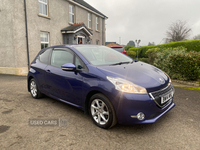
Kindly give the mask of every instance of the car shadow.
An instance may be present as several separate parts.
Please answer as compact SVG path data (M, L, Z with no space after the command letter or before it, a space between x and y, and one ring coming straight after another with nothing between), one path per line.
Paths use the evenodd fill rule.
M39 99L47 103L52 103L54 108L55 107L56 107L64 110L65 114L70 114L65 117L70 117L69 115L73 115L73 118L70 119L78 118L82 120L83 123L88 125L83 127L86 129L91 130L92 128L95 129L100 132L105 131L110 131L114 133L124 133L129 134L142 135L149 132L149 133L154 132L157 130L161 130L165 124L167 120L167 118L170 118L172 114L168 113L166 114L156 122L152 124L143 124L125 125L117 124L113 127L109 129L105 130L97 127L97 126L93 124L92 120L88 114L86 114L80 109L76 107L65 103L54 99L50 97L46 96L42 99ZM75 122L75 120L71 120L71 122Z

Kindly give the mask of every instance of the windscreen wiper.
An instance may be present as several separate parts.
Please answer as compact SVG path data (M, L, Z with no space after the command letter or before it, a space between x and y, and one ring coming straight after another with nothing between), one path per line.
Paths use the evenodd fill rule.
M110 64L113 65L119 65L133 63L131 62L118 62L120 63Z

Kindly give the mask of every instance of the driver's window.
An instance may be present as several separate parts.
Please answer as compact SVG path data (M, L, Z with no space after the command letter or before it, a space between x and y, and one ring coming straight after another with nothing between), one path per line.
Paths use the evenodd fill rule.
M77 56L75 58L75 65L77 69L85 69L85 66L81 59Z
M57 50L53 50L51 60L51 65L57 67L61 68L62 65L68 63L73 63L73 60L74 56L71 52L63 50L61 50L55 49Z

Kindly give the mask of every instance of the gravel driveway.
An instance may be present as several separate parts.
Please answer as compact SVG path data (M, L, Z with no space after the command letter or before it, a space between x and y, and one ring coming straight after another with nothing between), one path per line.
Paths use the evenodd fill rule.
M101 129L95 126L89 116L84 114L81 110L48 97L38 100L33 99L27 90L26 77L4 75L0 75L0 150L11 149L15 150L20 149L38 150L51 149L55 150L86 149L113 149L144 150L148 149L157 150L161 149L164 150L175 150L177 149L200 150L200 92L178 88L175 88L175 96L174 100L177 106L173 109L154 124L138 125L129 126L117 125L113 128L108 130ZM67 124L64 126L29 126L29 119L67 119Z

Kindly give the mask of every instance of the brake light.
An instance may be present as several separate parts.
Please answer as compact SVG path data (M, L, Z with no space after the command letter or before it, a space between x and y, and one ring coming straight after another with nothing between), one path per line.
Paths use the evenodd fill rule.
M121 52L126 55L127 55L126 51Z

